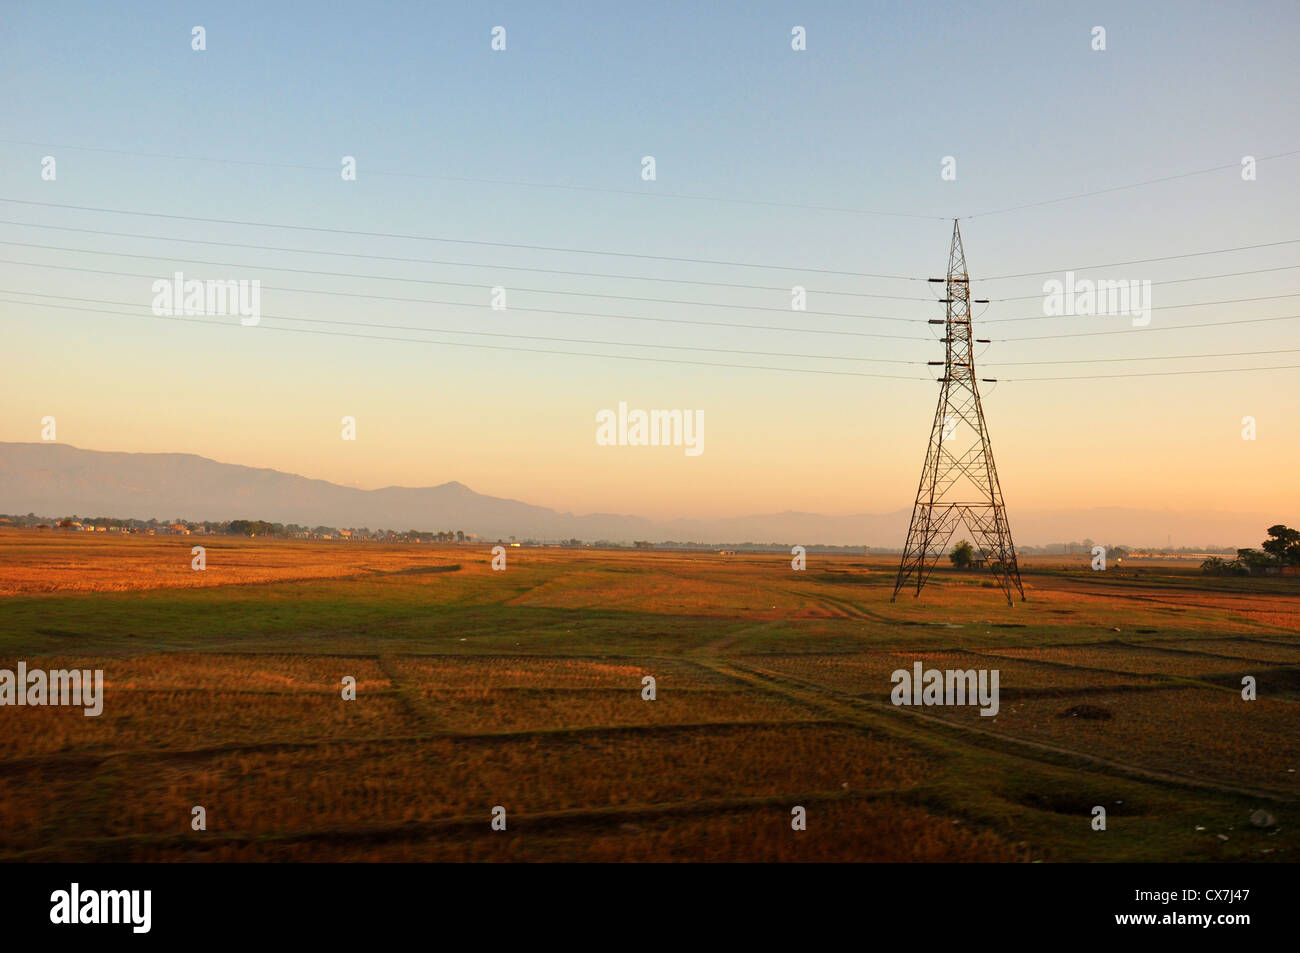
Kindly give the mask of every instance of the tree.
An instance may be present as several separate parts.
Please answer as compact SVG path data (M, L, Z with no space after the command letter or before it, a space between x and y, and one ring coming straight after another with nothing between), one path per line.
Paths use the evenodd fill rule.
M1216 556L1211 556L1202 563L1201 570L1207 574L1213 575L1236 576L1249 575L1250 570L1248 566L1239 560L1228 561Z
M949 558L956 569L966 569L970 567L974 557L974 551L971 543L963 539L957 544L949 554Z
M1252 574L1277 565L1278 561L1271 554L1250 548L1237 549L1237 562L1246 568Z
M1277 524L1268 528L1269 539L1265 540L1261 545L1262 550L1276 558L1280 562L1291 564L1300 564L1300 530L1293 529L1281 524Z

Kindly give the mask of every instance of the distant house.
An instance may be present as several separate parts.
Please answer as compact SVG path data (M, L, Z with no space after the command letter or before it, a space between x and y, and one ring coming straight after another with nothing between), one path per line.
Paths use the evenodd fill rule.
M718 553L719 555L728 556L733 556L737 554L737 550L719 550Z

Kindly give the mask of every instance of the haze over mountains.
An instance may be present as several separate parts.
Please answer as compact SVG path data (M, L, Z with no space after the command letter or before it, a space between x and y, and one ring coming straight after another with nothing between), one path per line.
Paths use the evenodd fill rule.
M610 540L690 541L716 543L771 542L900 548L906 535L910 509L834 516L793 511L709 520L689 519L658 521L626 514L575 514L477 493L457 481L430 487L389 487L367 491L273 470L222 463L192 454L103 452L79 449L65 444L0 442L0 513L203 520L259 519L282 523L429 531L457 529L487 538ZM1019 511L1011 504L1009 514L1017 544L1027 547L1089 538L1105 544L1197 546L1256 546L1269 526L1288 514L1181 513L1119 508Z

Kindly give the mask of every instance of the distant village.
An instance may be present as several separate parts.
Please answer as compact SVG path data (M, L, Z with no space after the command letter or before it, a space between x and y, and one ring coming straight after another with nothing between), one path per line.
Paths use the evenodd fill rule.
M478 542L480 537L459 530L430 532L359 528L316 527L245 520L217 521L198 521L176 520L168 521L76 516L54 519L30 513L24 516L0 514L0 527L7 526L66 532L112 533L126 535L164 536L169 535L188 536L225 535L332 540L361 540L395 542Z
M69 532L156 536L202 536L225 535L266 538L429 544L434 543L499 543L517 547L543 547L708 552L729 556L744 553L790 552L790 542L763 542L725 543L669 540L661 542L564 539L500 537L494 538L460 530L429 531L338 527L275 523L258 520L202 521L69 516L56 518L29 513L25 515L0 514L0 529L7 527ZM1163 547L1140 551L1113 545L1106 547L1110 557L1135 560L1176 558L1202 560L1210 556L1236 554L1238 550L1228 547ZM899 556L902 549L853 545L804 544L807 554ZM1090 539L1039 546L1017 546L1018 555L1089 555L1095 543Z
M74 516L55 518L29 513L25 515L0 514L0 530L9 527L65 533L93 533L150 536L238 536L264 538L386 542L414 544L451 543L463 544L498 543L515 547L549 547L614 549L631 547L618 542L603 540L589 542L573 538L556 540L518 539L514 536L494 539L461 530L430 531L359 528L340 528L322 525L313 527L255 520L207 521L140 519Z

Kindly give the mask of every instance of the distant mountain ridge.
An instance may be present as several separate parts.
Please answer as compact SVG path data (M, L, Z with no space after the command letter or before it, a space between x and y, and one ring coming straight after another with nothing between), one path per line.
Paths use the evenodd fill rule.
M456 481L429 487L388 487L368 491L274 470L218 462L194 454L105 452L79 449L66 444L0 442L0 512L195 520L259 519L288 524L428 530L458 529L487 538L581 539L614 541L779 542L900 548L906 535L911 508L884 513L835 516L794 511L710 520L684 519L658 521L632 515L599 513L575 514L478 493ZM1107 544L1162 543L1172 535L1174 545L1256 546L1268 525L1285 520L1286 514L1179 513L1120 508L1056 511L1018 511L1012 506L1008 514L1018 545L1037 545L1088 538Z

